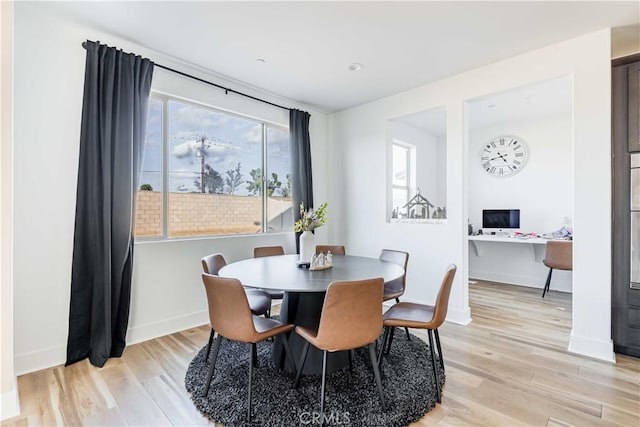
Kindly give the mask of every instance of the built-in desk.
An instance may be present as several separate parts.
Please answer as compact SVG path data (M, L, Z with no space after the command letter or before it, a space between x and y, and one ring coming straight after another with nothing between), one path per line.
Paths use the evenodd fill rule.
M487 248L494 244L526 244L530 248L533 259L537 262L541 262L544 258L545 248L546 243L550 239L532 237L528 238L512 237L500 237L493 235L476 235L468 237L469 242L474 249L477 256L482 257Z

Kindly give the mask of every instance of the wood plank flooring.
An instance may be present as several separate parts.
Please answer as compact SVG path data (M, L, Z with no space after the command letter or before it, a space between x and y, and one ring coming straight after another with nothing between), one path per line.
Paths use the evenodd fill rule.
M447 323L440 329L447 376L441 404L427 414L416 426L566 426L640 426L640 359L618 355L616 365L579 356L566 352L571 325L571 295L552 291L543 301L537 289L485 282L470 285L470 302L473 321L468 327ZM208 327L203 326L128 347L121 359L112 359L100 370L84 361L66 368L60 366L22 376L18 380L22 415L2 422L4 426L84 425L104 426L145 425L213 425L194 408L184 388L185 371L194 354L208 341ZM422 339L427 336L415 331Z

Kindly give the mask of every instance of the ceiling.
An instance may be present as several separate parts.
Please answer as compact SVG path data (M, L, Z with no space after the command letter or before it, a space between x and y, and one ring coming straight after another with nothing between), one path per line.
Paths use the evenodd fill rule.
M470 100L466 103L466 109L470 131L506 123L511 123L521 121L532 121L546 117L572 113L572 80L568 78L560 78L541 82ZM415 127L437 137L446 135L446 108L436 108L398 117L391 120Z
M33 6L95 28L269 92L283 96L326 112L338 111L428 83L438 79L604 28L634 25L639 22L640 4L636 1L612 2L250 2L43 2ZM365 68L354 73L347 68L354 61L363 64Z
M504 92L489 95L469 101L467 105L467 112L470 130L492 126L502 123L534 120L548 116L553 116L572 113L572 82L570 78L565 78L542 82Z

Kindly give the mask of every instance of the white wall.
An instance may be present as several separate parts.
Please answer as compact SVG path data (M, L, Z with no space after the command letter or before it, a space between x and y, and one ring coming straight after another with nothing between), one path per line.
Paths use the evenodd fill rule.
M475 230L482 228L482 209L520 209L520 231L526 232L547 233L557 230L564 225L564 217L572 218L572 119L570 114L566 114L523 121L502 123L498 125L471 130L469 136L469 218ZM469 277L543 288L548 270L541 262L534 261L529 245L494 243L488 245L480 258L471 247L469 253ZM515 135L523 139L528 145L529 159L524 168L517 174L507 177L494 177L485 172L481 166L480 153L489 139L504 134ZM571 291L571 272L554 271L552 289Z
M16 373L21 374L65 362L69 304L77 169L85 55L81 42L87 39L96 40L148 57L157 62L277 103L310 111L305 106L243 86L184 63L179 63L158 53L102 32L41 14L37 4L17 3L16 8L15 35L15 163L14 174L15 192L14 255L15 295L15 357ZM200 257L218 251L223 252L229 261L250 257L253 246L283 244L290 253L294 250L292 233L281 234L136 243L131 310L128 341L136 342L207 322L206 303L200 279ZM286 125L288 114L282 110L257 103L172 75L155 68L153 90L176 94ZM325 178L328 165L326 150L327 118L323 113L311 111L310 127L316 201L326 200L327 188ZM319 230L319 240L326 239L329 225Z
M470 147L464 105L467 100L544 80L567 76L573 76L573 189L574 258L573 321L569 350L605 360L614 360L610 335L610 249L611 243L610 220L611 179L610 154L610 30L603 30L489 65L338 113L331 115L332 157L346 159L336 164L342 171L334 174L334 184L343 190L331 200L340 210L341 223L332 229L333 237L342 236L352 253L375 256L382 247L404 249L411 253L408 271L407 299L433 303L445 267L453 261L459 268L452 291L448 320L463 323L470 321L468 302L467 232ZM385 174L379 174L386 168L385 123L387 119L429 109L443 105L447 107L447 200L448 220L446 224L394 224L385 222ZM544 193L538 190L534 197L544 197Z
M12 95L13 59L13 2L0 2L0 9L0 124L0 310L1 314L0 323L1 327L0 334L0 419L6 419L19 414L18 395L14 371L13 352L13 288L12 265L12 209L13 187L12 170L13 166L12 121L12 113L13 101Z

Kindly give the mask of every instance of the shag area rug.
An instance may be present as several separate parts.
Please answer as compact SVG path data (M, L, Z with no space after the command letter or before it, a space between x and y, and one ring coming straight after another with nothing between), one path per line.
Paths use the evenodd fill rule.
M209 363L205 360L206 346L197 354L188 367L185 380L185 386L198 410L212 420L228 427L237 426L286 426L319 425L321 375L303 376L297 389L293 388L294 376L276 367L271 360L271 342L258 343L258 369L254 365L252 388L252 422L247 421L247 397L249 353L247 344L223 340L219 352L214 376L208 395L203 396ZM382 381L387 409L382 410L367 348L355 350L352 372L348 367L327 375L324 417L325 425L358 426L405 426L419 419L435 406L437 398L428 344L413 334L410 342L398 329L389 355L384 358L382 365ZM441 385L444 385L444 374L436 357Z

